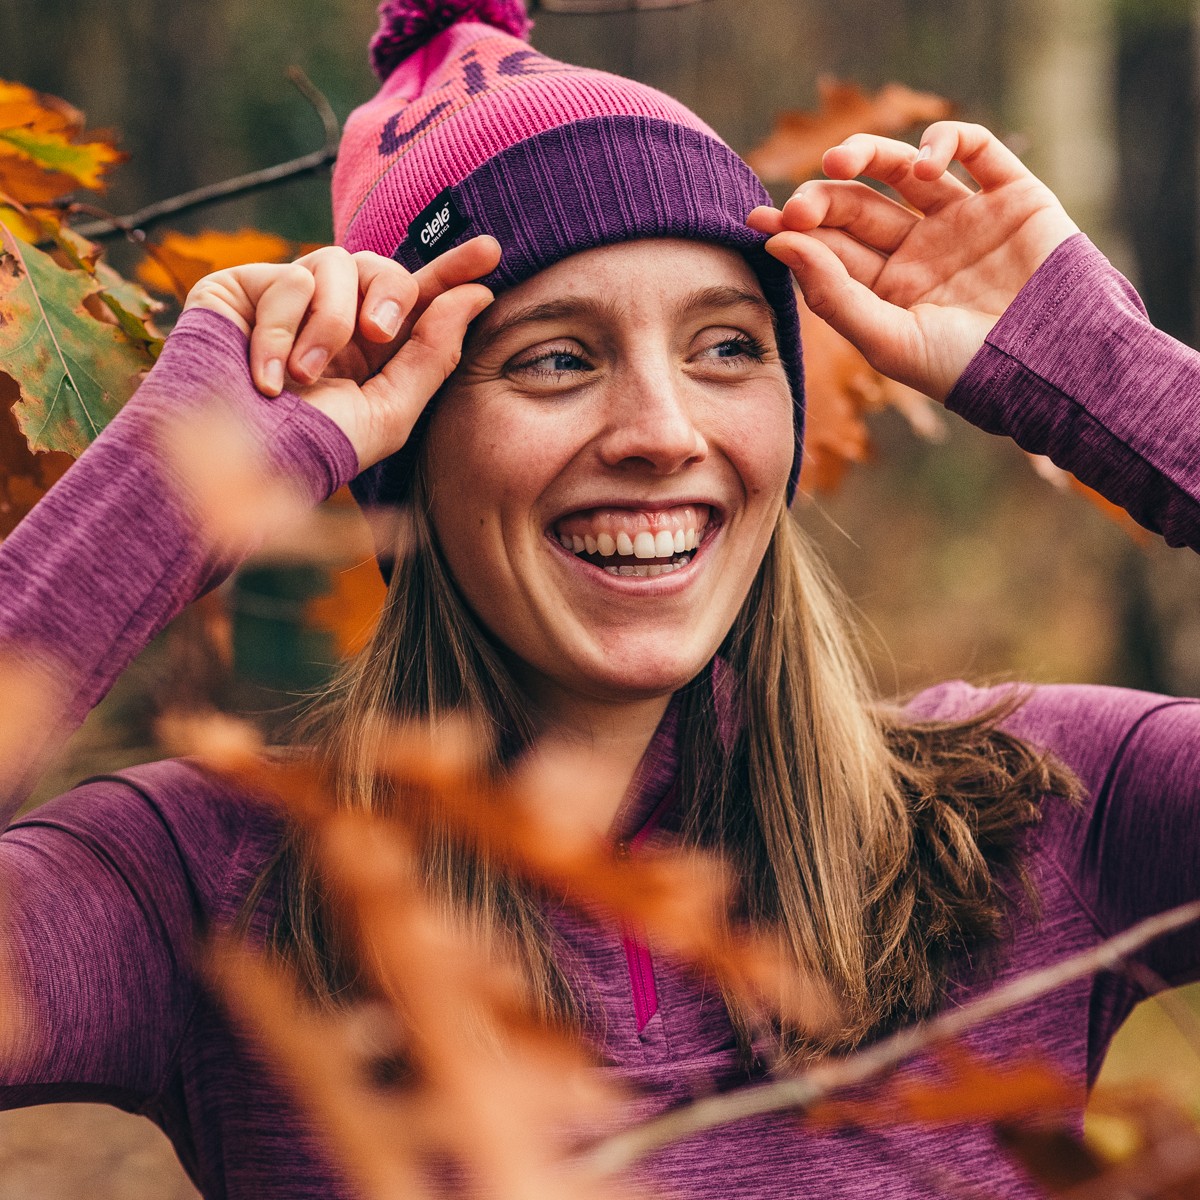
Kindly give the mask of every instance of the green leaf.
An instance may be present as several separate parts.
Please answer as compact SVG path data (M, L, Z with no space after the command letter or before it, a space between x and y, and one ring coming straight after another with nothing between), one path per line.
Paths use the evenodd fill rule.
M130 341L119 325L98 319L85 306L91 296L103 301L101 284L87 273L59 266L53 259L15 236L0 224L0 365L19 384L20 396L12 411L33 450L59 450L77 456L90 444L130 396L153 359L147 349Z

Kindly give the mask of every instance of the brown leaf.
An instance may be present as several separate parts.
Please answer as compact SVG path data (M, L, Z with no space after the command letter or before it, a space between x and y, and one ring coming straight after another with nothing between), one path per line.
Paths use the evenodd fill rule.
M873 95L865 93L854 83L823 76L817 82L818 108L813 112L789 111L780 114L770 135L747 155L747 161L763 180L798 184L819 173L824 152L857 132L893 135L949 117L953 110L950 102L936 95L914 91L899 83L888 84Z
M1045 1060L1033 1058L1006 1062L992 1062L977 1057L960 1047L948 1047L941 1052L941 1069L934 1077L903 1077L890 1082L883 1093L863 1099L831 1100L811 1108L805 1118L820 1127L922 1124L994 1123L1034 1115L1042 1116L1077 1109L1083 1101L1082 1091Z
M218 939L209 948L207 970L238 1024L288 1081L341 1166L367 1200L422 1200L431 1195L421 1178L413 1108L390 1094L371 1088L362 1063L361 1047L350 1021L312 1008L289 970L228 940Z
M308 601L305 610L305 619L313 628L332 633L339 657L351 658L366 646L379 620L387 590L374 557L370 557L344 570L333 572L330 577L331 591Z
M873 450L865 414L891 406L899 409L919 436L936 441L944 437L944 424L933 401L875 371L853 345L812 312L798 294L804 352L806 404L804 452L799 487L806 495L836 491L849 466L870 462Z

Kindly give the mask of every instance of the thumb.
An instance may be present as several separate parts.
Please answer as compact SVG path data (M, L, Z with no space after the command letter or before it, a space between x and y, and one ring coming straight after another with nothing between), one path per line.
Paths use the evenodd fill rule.
M906 369L906 349L915 331L915 321L906 310L883 300L868 286L852 276L836 253L816 237L791 231L770 238L766 245L767 250L792 270L809 308L855 346L875 369L903 382L911 371Z

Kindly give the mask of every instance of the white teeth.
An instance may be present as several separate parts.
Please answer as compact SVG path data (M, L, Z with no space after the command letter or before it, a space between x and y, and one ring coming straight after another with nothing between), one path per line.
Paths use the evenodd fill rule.
M612 537L606 533L600 533L597 538L597 542L598 552L603 556L610 557L616 553L616 543Z
M646 578L653 578L663 575L667 575L688 565L689 559L681 558L669 563L640 564L636 565L608 566L603 568L605 572L615 576Z
M558 539L566 550L573 552L573 541L570 535L565 534L561 534Z
M672 550L676 553L684 553L687 549L687 541L685 532L681 530L675 532L672 544Z
M697 531L693 528L686 531L685 547L685 551L694 550L698 544Z
M644 531L638 533L634 539L632 546L633 554L640 559L648 559L656 557L656 544L654 535Z
M674 537L672 533L664 530L659 532L655 537L654 542L656 556L662 558L668 558L674 553Z
M585 535L585 548L587 553L593 555L598 554L598 543L596 539L590 535Z
M585 548L585 542L583 538L574 534L572 537L573 549L574 553L579 554L584 552Z
M616 547L617 553L623 556L634 556L634 549L632 541L624 531L618 533L616 541Z

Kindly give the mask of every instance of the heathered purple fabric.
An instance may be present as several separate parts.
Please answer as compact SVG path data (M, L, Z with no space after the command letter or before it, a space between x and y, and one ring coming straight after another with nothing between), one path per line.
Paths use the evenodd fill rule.
M0 1104L99 1099L148 1115L163 1127L206 1196L261 1200L342 1197L350 1194L285 1094L231 1030L193 971L195 932L228 921L280 836L276 822L185 762L163 762L87 783L16 823L0 840L19 985L45 1036L38 1055L0 1079ZM997 431L1018 430L1029 449L1045 450L1182 543L1200 547L1200 357L1154 334L1120 280L1081 238L1049 259L971 365L951 403ZM1045 914L1038 922L1018 911L1013 938L990 974L967 968L947 1004L1084 948L1140 917L1200 894L1200 703L1107 688L1041 686L1009 723L1015 731L1058 752L1081 776L1088 798L1079 810L1049 798L1029 851ZM146 483L156 474L143 423L134 417L116 422L103 451L88 454L26 522L16 549L0 548L0 632L59 648L89 702L107 687L127 658L119 632L137 644L211 578L180 514ZM819 1134L781 1116L749 1121L695 1138L656 1157L638 1181L681 1197L927 1200L940 1195L1036 1196L984 1127L900 1128L881 1134ZM592 1032L609 1068L641 1086L646 1112L741 1082L730 1025L717 995L664 960L655 962L659 1010L639 1036L620 932L559 911L553 918L583 979ZM1126 975L1081 982L973 1031L967 1042L984 1057L1035 1053L1057 1063L1084 1093L1118 1024L1143 993ZM185 403L193 386L238 380L252 409L267 410L245 381L244 352L219 319L189 319L136 405ZM320 495L353 469L333 427L286 402L278 454ZM619 821L622 834L634 830L670 787L677 767L669 718L649 750ZM1164 980L1181 983L1200 974L1200 937L1193 931L1152 946L1142 961ZM919 696L913 711L947 718L979 708L994 694L951 682ZM1064 279L1072 290L1071 320L1047 323L1064 295ZM250 932L260 937L272 913L268 896ZM917 1061L909 1073L937 1069Z

